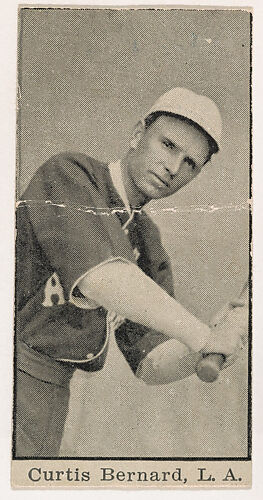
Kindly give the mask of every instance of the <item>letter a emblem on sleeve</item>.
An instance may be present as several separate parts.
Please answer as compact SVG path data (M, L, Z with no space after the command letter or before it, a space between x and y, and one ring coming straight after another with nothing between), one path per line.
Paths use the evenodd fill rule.
M51 307L55 305L61 305L65 304L65 299L63 289L58 276L55 272L48 280L46 283L44 290L44 300L42 304L45 307Z

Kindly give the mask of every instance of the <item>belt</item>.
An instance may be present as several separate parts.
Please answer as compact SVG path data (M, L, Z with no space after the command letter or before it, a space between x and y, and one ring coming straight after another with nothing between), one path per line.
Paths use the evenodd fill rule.
M19 341L16 344L15 353L15 357L17 365L17 368L40 380L64 387L68 387L69 382L75 370L75 368L55 360L55 359L40 353L31 348L23 342Z

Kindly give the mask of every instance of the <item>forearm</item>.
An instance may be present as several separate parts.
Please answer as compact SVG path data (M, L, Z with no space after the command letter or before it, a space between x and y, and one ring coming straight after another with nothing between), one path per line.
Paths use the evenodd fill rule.
M228 320L232 321L234 327L235 317L241 318L241 316L248 317L248 282L246 282L239 296L224 305L211 319L208 325L212 328L216 327L221 324L225 321Z
M226 356L233 357L233 354L236 358L240 348L242 349L247 342L248 338L248 319L249 315L248 304L248 285L246 285L237 299L232 300L228 303L214 316L210 322L210 325L212 329L212 335L209 337L208 342L202 351L206 353L213 352L222 353ZM224 366L228 366L230 362L226 362Z
M192 349L198 351L203 347L210 334L210 328L200 321L169 295L134 264L118 261L114 261L94 269L78 283L78 287L83 295L87 296L109 310L113 310L122 316L134 322L139 323L149 328L162 332L171 338L175 338L188 346Z

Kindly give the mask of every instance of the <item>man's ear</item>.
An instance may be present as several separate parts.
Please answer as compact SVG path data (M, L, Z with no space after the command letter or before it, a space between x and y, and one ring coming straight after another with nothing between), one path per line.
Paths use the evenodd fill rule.
M138 147L139 142L145 131L145 126L143 121L141 119L136 125L133 131L132 136L130 142L130 146L132 149L136 149L137 145Z

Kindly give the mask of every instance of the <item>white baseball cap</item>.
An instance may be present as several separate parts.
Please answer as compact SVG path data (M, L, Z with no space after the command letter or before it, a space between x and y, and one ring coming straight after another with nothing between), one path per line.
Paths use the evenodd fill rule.
M198 124L205 132L211 136L216 143L219 149L222 130L222 119L218 108L214 102L209 98L205 96L197 94L186 88L176 87L178 88L173 88L158 98L146 115L145 114L144 119L154 112L167 112L184 117Z

